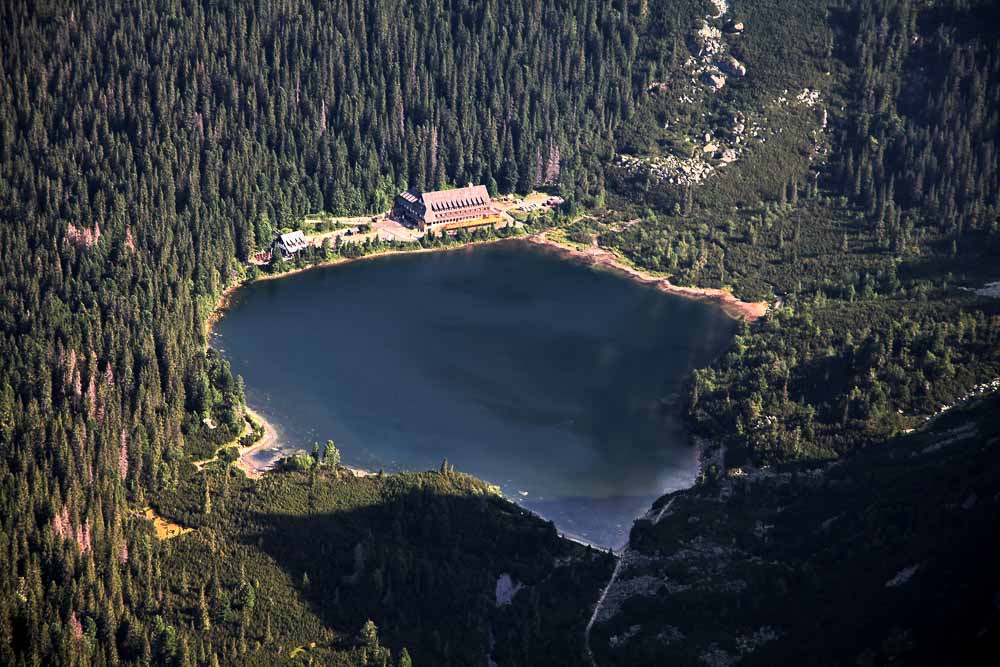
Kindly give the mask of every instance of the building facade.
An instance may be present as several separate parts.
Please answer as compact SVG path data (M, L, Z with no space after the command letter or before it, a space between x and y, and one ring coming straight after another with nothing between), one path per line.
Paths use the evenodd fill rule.
M393 212L396 218L425 232L437 233L442 232L453 233L461 229L472 229L488 226L494 226L502 222L501 211L492 205L491 198L485 186L479 185L446 190L420 193L410 190L401 193L397 196Z

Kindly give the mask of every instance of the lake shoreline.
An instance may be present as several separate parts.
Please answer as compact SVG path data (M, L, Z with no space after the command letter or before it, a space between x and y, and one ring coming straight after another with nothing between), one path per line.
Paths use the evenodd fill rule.
M243 472L250 479L257 479L267 470L253 464L249 458L258 452L278 445L279 439L277 429L267 420L249 406L244 404L244 410L246 417L263 428L263 435L259 440L246 447L240 448L235 466Z
M238 457L234 464L250 479L257 479L265 473L271 470L274 463L284 457L280 455L276 459L263 467L253 462L251 457L261 451L273 448L282 448L280 435L274 425L255 410L246 404L244 408L247 417L263 429L263 435L259 440L245 447L240 448ZM341 464L340 467L346 469L356 477L375 476L376 472L353 466ZM294 450L282 450L278 453L286 455Z
M673 285L667 277L658 276L625 263L613 252L596 244L585 250L579 249L549 238L546 230L523 238L526 242L550 249L562 258L583 263L593 267L610 270L621 276L638 283L651 286L663 292L702 302L712 303L733 319L742 319L750 323L766 315L769 306L768 302L749 302L740 300L730 292L720 288L704 288Z
M527 240L528 236L518 236L510 238L500 238L468 242L449 246L426 248L415 248L398 250L392 249L352 258L338 257L306 266L275 274L263 274L251 279L246 279L234 282L227 286L220 295L207 321L207 338L211 337L215 325L225 314L235 293L241 289L255 283L276 280L300 274L317 269L326 268L354 263L388 256L443 252L460 250L477 246Z
M263 274L251 279L235 282L224 289L207 320L207 335L210 339L217 321L225 314L235 293L241 288L254 283L281 279L316 269L342 265L388 256L456 251L483 245L521 242L550 249L563 259L580 263L596 268L609 270L633 282L654 287L660 291L696 301L714 304L721 308L725 314L734 319L742 319L750 323L766 315L769 305L766 301L750 302L741 300L730 292L720 288L703 288L674 285L666 277L658 276L625 263L611 251L596 245L585 251L549 238L547 229L533 234L469 242L442 247L387 250L354 258L339 257L277 274Z
M273 468L269 466L257 466L250 458L254 453L273 447L281 447L280 439L274 426L256 411L246 405L245 410L248 416L263 428L264 434L260 440L245 448L241 448L239 456L234 465L245 474L248 479L257 480ZM558 530L560 537L578 544L600 550L608 550L609 547L594 543L579 535L563 530ZM338 465L356 478L376 477L380 473L356 466L342 464ZM518 502L516 498L509 498L500 492L500 496L523 510L544 521L552 521L542 514ZM401 473L382 473L389 476Z

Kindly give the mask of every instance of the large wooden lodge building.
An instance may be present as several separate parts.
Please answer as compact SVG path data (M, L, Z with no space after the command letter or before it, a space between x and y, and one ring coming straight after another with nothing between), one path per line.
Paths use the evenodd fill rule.
M402 192L397 196L393 212L394 216L402 222L416 227L422 231L435 233L440 231L452 233L462 229L470 230L487 226L494 226L502 222L501 211L492 205L491 198L485 186L479 185L447 190L420 193L413 190Z

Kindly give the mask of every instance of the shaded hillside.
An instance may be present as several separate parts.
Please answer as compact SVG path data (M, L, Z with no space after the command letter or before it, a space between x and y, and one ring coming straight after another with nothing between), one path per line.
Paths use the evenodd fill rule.
M457 471L358 477L346 471L319 466L310 472L271 473L256 481L247 480L232 467L214 463L204 475L192 471L176 490L153 499L159 513L195 530L170 542L150 542L152 567L159 575L151 603L167 625L200 627L203 631L188 641L190 655L224 653L228 664L268 664L286 659L297 647L307 647L303 657L329 664L357 664L366 652L374 665L385 657L358 638L362 627L369 618L376 623L381 648L391 650L393 666L405 647L416 665L483 665L490 654L502 665L577 664L582 658L580 641L590 605L612 569L609 555L559 538L552 526L500 497L485 484ZM154 659L177 657L164 644L153 642ZM510 583L511 598L498 593L498 583L505 574Z
M1000 397L993 396L938 418L925 430L894 439L877 448L838 461L787 465L736 473L663 498L633 528L628 552L591 637L600 665L730 664L738 658L741 665L808 664L975 664L973 656L989 655L1000 640L1000 612L996 606L1000 580L995 561L1000 545L996 527L1000 511Z

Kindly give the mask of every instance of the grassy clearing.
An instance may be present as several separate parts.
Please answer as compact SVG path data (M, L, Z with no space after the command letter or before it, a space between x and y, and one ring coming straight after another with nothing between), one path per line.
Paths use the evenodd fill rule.
M188 533L193 532L193 528L183 526L177 523L168 520L161 516L152 508L147 507L141 510L141 516L152 522L156 537L161 540L167 540L175 538Z

